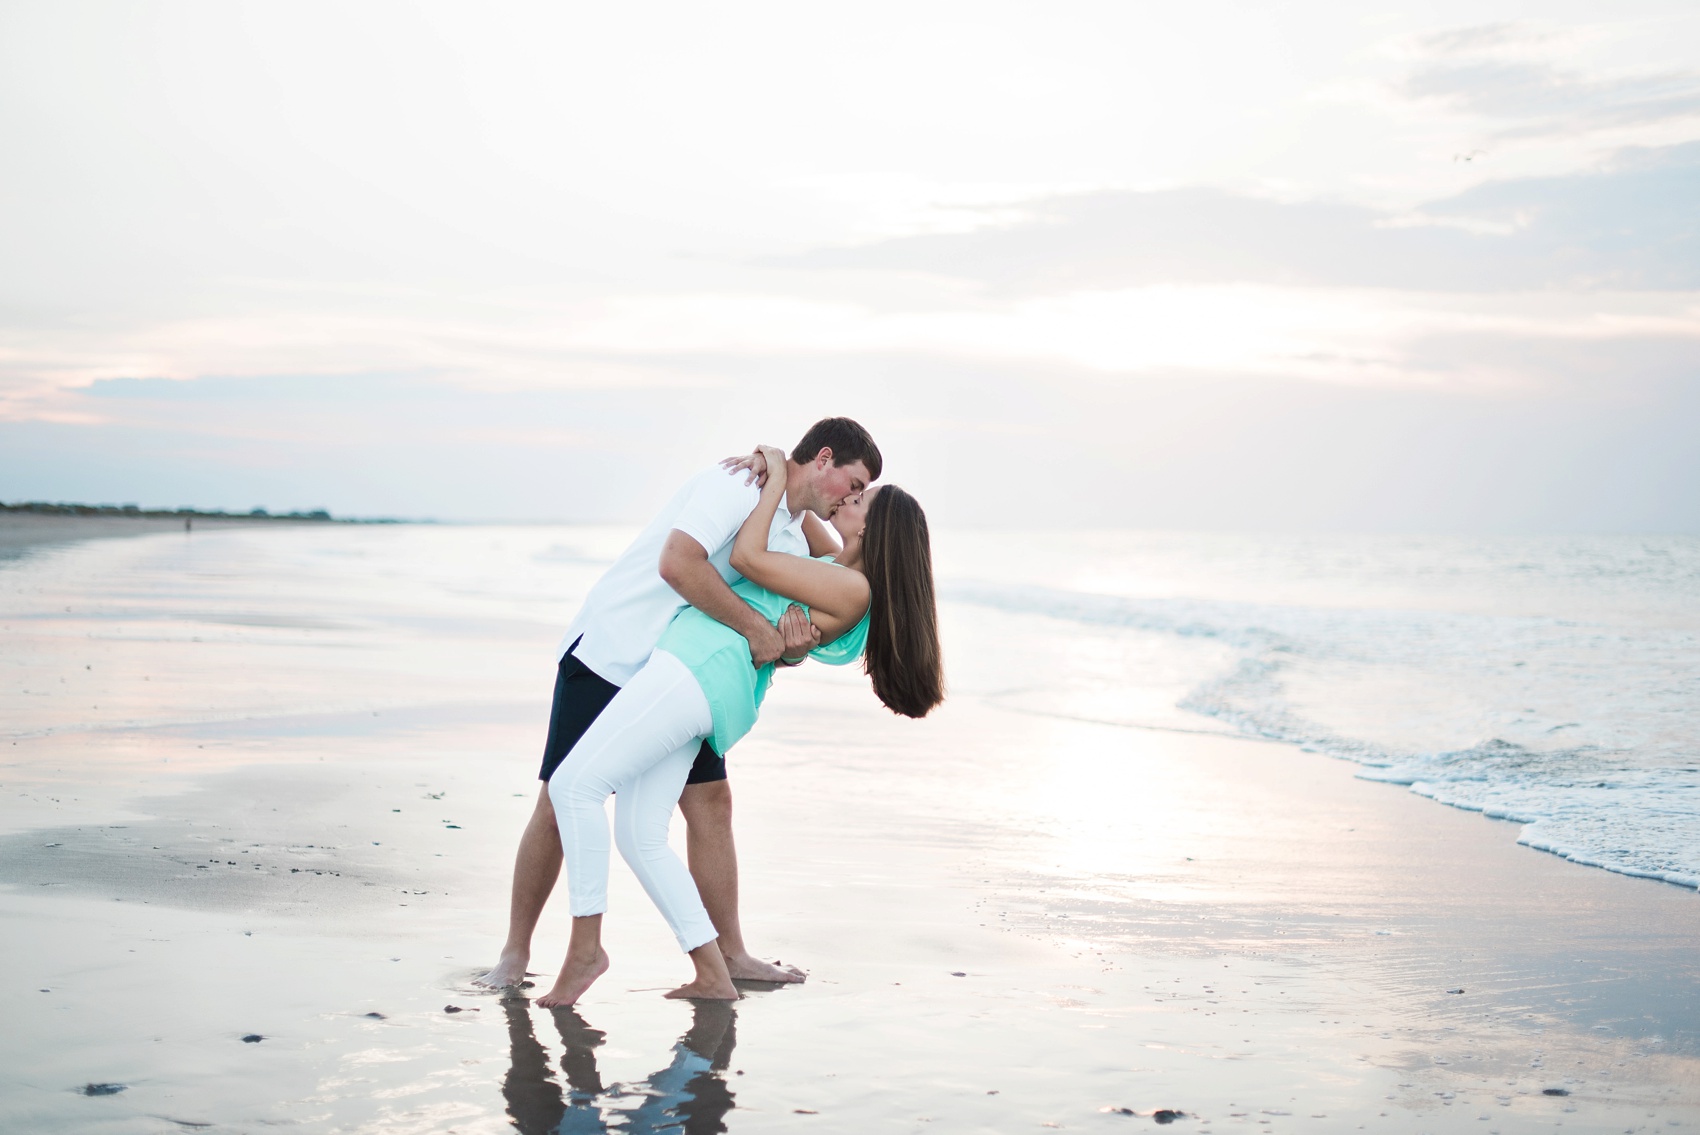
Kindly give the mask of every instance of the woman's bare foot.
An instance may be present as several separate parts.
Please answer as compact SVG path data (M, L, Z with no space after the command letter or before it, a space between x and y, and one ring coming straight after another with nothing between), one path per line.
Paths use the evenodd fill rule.
M534 1003L539 1007L552 1008L573 1005L609 967L610 961L606 952L598 947L593 959L586 961L576 961L570 953L565 961L554 985L549 992L535 999Z
M495 967L485 974L474 979L472 984L489 988L519 987L527 976L528 954L516 952L504 952Z
M666 998L735 1001L741 997L729 974L727 963L717 940L712 940L689 951L696 973L694 980L666 994Z
M732 1001L740 1000L740 994L729 978L722 980L700 978L665 994L666 999L681 999Z
M794 966L785 966L777 962L767 963L747 953L737 955L729 954L724 955L729 974L733 979L785 983L800 983L806 980L807 974Z

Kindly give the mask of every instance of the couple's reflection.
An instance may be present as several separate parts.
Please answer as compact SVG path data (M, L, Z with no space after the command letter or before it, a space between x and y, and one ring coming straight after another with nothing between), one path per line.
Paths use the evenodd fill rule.
M735 1008L732 1002L693 1002L693 1024L673 1046L671 1063L636 1085L602 1085L594 1050L605 1042L605 1033L592 1027L572 1008L550 1010L564 1052L559 1065L567 1083L565 1092L551 1069L546 1051L534 1032L528 998L515 997L502 1000L510 1037L511 1067L502 1084L508 1112L523 1135L576 1135L605 1132L645 1135L654 1132L712 1135L728 1130L722 1120L735 1101L721 1074L728 1066L735 1041ZM636 1096L637 1106L627 1105Z

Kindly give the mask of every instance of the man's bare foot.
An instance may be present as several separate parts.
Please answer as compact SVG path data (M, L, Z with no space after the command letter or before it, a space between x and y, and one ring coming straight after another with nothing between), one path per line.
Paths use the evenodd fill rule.
M535 999L534 1003L539 1007L553 1008L573 1005L609 967L610 961L606 952L599 947L595 958L588 963L576 962L570 956L564 963L555 983L549 992Z
M724 983L700 976L695 980L665 994L665 998L674 999L733 1001L740 999L740 994L728 979Z
M496 966L485 974L474 979L472 985L498 989L509 987L520 987L527 975L526 967L530 958L526 954L504 952Z
M807 974L796 967L763 961L745 952L739 955L727 954L723 955L730 975L733 979L785 983L800 983L806 980Z

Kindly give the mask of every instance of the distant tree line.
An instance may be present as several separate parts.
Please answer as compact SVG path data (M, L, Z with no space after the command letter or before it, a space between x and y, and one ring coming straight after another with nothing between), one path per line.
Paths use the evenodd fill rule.
M0 512L72 516L119 516L169 519L184 518L265 519L334 522L330 511L322 509L273 513L263 508L255 508L247 512L182 508L173 510L143 509L135 504L89 504L58 502L19 502L10 504L0 503ZM394 521L365 521L388 524ZM362 522L345 520L338 523L357 523Z

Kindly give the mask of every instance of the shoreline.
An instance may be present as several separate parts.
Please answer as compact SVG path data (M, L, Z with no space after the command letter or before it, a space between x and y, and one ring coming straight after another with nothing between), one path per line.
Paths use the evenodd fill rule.
M1300 742L1254 733L1229 733L1216 729L1201 728L1191 729L1177 725L1124 722L1063 714L1053 714L1058 719L1101 725L1112 728L1185 736L1218 737L1258 744L1264 744L1315 755L1352 766L1356 780L1403 789L1412 795L1445 808L1476 815L1493 822L1511 825L1520 830L1515 845L1585 869L1596 870L1625 878L1666 885L1691 892L1700 892L1700 881L1618 866L1586 857L1586 853L1528 838L1523 833L1536 822L1503 813L1486 806L1447 799L1438 792L1424 792L1415 787L1418 782L1369 775L1381 771L1375 766L1367 766L1349 756L1322 750ZM1204 721L1217 720L1201 714Z
M1620 1131L1644 1119L1700 1121L1700 977L1689 948L1700 914L1680 893L1526 853L1499 825L1357 777L1327 756L1220 737L1135 737L1103 725L1053 726L966 701L921 738L870 713L861 688L801 681L783 692L735 770L751 945L812 970L804 987L750 990L734 1009L737 1058L704 1068L733 1131L790 1131L800 1109L836 1130L907 1120L963 1132L1046 1126L1095 1131L1122 1114L1181 1110L1194 1131L1429 1131L1488 1115L1483 1132ZM625 1096L602 1083L671 1083L652 1071L704 1024L699 1012L659 999L683 963L623 867L611 878L610 972L568 1015L467 985L499 943L510 845L530 809L531 744L544 716L539 706L492 705L329 718L61 734L14 748L5 783L43 801L77 789L71 754L115 771L103 797L1 838L0 940L28 978L4 1001L22 1027L6 1061L19 1105L62 1082L129 1084L119 1108L236 1125L311 1121L271 1079L316 1098L319 1122L391 1121L419 1131L497 1131L508 1116L541 1133L560 1120L548 1097L556 1045L602 1074L582 1096L615 1116ZM1156 829L1125 845L1115 831L1060 830L1045 807L1006 809L1115 751ZM1021 776L1019 755L985 755L977 741L1010 736L1056 742L1031 783L938 800L974 770ZM836 769L799 761L820 720L846 716L868 735ZM531 965L544 989L564 946L567 921L558 898L545 915ZM890 748L938 756L904 785L875 783ZM19 1116L58 1130L90 1103L39 1099ZM1106 839L1122 871L1070 869L1063 845L1095 862ZM162 776L148 754L224 753ZM267 1037L263 1061L232 1061L249 1032ZM1113 791L1090 808L1094 820L1123 812ZM200 994L183 1001L185 961ZM467 763L493 743L498 762Z
M25 506L0 504L0 560L15 558L37 547L95 539L130 537L176 531L214 531L238 527L369 524L396 524L404 522L387 520L369 521L295 515L264 516L190 511L126 511L114 508L71 505Z
M1700 908L1688 893L1530 853L1507 827L1372 780L1330 755L1232 735L1133 728L1014 707L994 673L966 687L923 722L887 714L859 674L808 667L777 680L757 729L731 754L745 931L752 950L811 971L804 986L750 990L720 1018L662 998L690 969L645 895L616 861L604 938L615 965L571 1013L536 1009L528 995L550 982L571 926L561 893L545 912L532 955L535 989L500 995L470 986L501 944L514 846L536 798L535 759L547 724L556 623L600 566L563 553L556 533L415 527L96 543L13 566L7 621L18 678L10 706L61 729L0 740L0 943L17 979L0 991L0 1128L44 1131L165 1130L164 1124L453 1133L644 1129L634 1109L689 1106L704 1129L746 1134L878 1129L988 1133L1052 1128L1110 1134L1168 1111L1195 1134L1478 1131L1490 1135L1612 1132L1700 1122ZM941 632L957 651L1009 632L971 607L941 605Z

